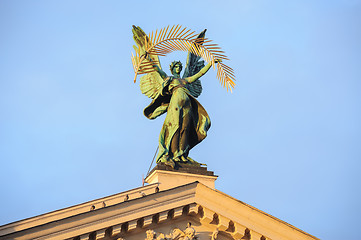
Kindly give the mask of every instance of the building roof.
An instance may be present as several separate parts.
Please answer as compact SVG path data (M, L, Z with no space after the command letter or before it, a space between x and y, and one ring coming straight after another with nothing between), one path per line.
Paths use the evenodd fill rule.
M158 224L170 222L180 217L191 217L203 224L228 233L234 239L241 239L248 232L252 235L252 239L317 239L317 238L289 224L222 192L195 181L159 191L159 182L106 197L84 203L1 226L0 231L0 239L101 239L107 236L116 239L130 234L134 231L145 231L150 225L154 227Z

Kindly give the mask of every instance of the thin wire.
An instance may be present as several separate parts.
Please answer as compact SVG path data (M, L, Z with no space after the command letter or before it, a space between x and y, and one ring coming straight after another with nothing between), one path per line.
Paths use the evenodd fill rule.
M157 153L159 148L159 147L158 145L154 155L153 159L146 175L146 178L150 172L152 166Z

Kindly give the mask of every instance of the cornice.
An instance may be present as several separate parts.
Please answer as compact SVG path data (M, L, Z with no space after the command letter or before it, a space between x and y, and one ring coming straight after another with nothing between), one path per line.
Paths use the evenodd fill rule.
M191 217L203 225L215 230L229 234L233 239L264 240L275 239L279 240L294 239L315 240L316 238L289 224L217 190L212 189L198 182L188 184L160 192L156 192L157 183L122 193L117 199L124 197L124 193L138 194L136 198L123 199L122 202L90 211L83 212L18 231L14 230L6 235L0 233L0 239L8 239L21 240L28 239L43 240L62 239L77 240L100 239L104 238L115 239L123 237L138 231L146 231L150 226L154 227L180 217ZM93 203L100 199L77 205L89 207L89 203ZM65 209L53 212L62 214Z
M140 192L147 194L155 193L154 192L155 187L159 184L151 184L146 186L141 187L130 190L105 197L93 200L83 203L50 212L21 220L0 226L0 236L8 234L15 231L19 231L27 229L51 222L59 220L79 214L88 212L93 209L95 210L114 205L123 202L125 197L128 196L129 199L134 199L142 197L139 193Z
M135 219L140 219L144 217L161 213L165 210L170 210L178 207L179 205L184 206L193 202L195 193L195 187L198 183L187 184L187 185L156 193L149 194L142 197L94 210L81 213L58 220L37 225L20 231L14 230L8 234L1 234L0 239L7 239L11 236L12 239L62 239L74 237L74 232L80 235L94 232L94 229L99 229L104 232L108 227L126 223ZM155 185L153 185L153 191Z
M242 234L246 228L251 230L253 236L264 236L268 238L281 240L286 239L310 239L314 240L319 239L299 229L290 224L279 219L256 208L230 196L220 191L212 189L202 184L198 184L196 192L196 197L195 201L203 208L203 213L207 215L207 218L211 218L210 222L214 221L213 215L215 214L220 217L228 219L226 224L228 229L230 220L234 224L236 228L232 235L238 235ZM241 231L237 231L237 224ZM225 228L220 226L217 228ZM208 220L203 222L207 222Z

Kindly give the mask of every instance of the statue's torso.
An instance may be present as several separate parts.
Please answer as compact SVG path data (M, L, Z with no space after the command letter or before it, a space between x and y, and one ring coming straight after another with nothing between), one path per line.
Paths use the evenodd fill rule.
M166 79L170 81L168 88L169 93L174 94L175 92L176 91L181 89L186 90L185 85L186 87L187 81L185 79L179 78L169 77L169 79Z

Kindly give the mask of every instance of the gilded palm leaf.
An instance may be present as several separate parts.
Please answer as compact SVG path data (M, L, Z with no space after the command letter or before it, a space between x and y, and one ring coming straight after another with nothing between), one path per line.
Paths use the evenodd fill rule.
M132 52L132 61L135 74L134 83L138 74L144 74L156 71L155 70L152 62L146 60L147 54L159 56L164 56L174 51L183 51L190 52L202 58L207 62L211 62L213 67L215 68L215 60L228 60L224 53L217 44L211 43L213 41L205 38L198 38L196 33L186 28L182 28L179 24L169 29L169 26L162 29L158 32L158 30L143 36L144 40L141 48L136 48L134 56ZM218 62L216 67L217 71L217 77L223 86L232 91L235 85L235 76L232 68L229 67L222 62Z

